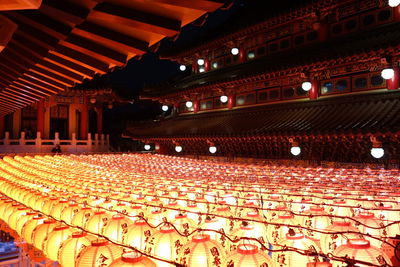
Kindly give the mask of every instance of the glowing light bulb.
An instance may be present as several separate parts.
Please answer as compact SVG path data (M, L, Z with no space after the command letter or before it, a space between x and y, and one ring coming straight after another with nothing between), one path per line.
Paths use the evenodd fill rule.
M181 71L185 71L186 70L186 66L182 64L182 66L181 64L179 68Z
M161 108L163 109L161 110L165 112L168 111L169 108L168 105L163 105Z
M193 106L193 102L189 101L188 100L185 104L187 108L191 108Z
M301 153L301 148L297 146L292 146L294 147L291 147L290 151L292 155L297 156Z
M239 53L239 49L235 47L236 48L232 48L231 51L232 55L238 55Z
M400 0L388 0L388 5L391 7L398 7L396 6L400 5Z
M378 159L383 157L384 155L384 149L382 148L372 148L371 150L371 154L373 157Z
M213 154L217 152L217 148L214 146L210 146L209 148L209 152Z
M151 146L149 144L145 144L147 145L144 145L144 149L148 151L149 149L150 151Z
M203 58L202 60L201 58L197 60L197 64L201 66L204 65L205 62Z
M308 91L311 90L312 86L311 82L303 82L302 84L302 88L304 91Z
M179 153L183 150L182 146L178 146L180 145L176 146L175 147L175 151Z
M394 76L394 70L391 68L385 68L387 69L383 69L381 73L382 78L387 79L385 80L392 79Z
M220 97L220 101L223 103L229 102L228 101L228 96L224 95Z

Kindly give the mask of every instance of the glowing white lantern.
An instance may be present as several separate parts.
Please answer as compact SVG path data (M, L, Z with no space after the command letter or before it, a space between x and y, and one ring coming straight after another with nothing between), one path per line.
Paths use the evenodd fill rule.
M311 90L312 86L311 82L303 82L302 84L302 88L304 91L308 91Z

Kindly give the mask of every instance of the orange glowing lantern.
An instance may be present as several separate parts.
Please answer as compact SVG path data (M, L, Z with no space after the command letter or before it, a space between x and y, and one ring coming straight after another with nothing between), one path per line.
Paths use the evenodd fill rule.
M57 262L58 258L57 257L60 246L60 245L72 235L72 230L67 226L62 225L64 226L59 226L54 228L53 231L48 234L46 239L45 240L43 246L43 251L47 258Z
M80 207L75 203L71 203L67 205L69 206L64 207L60 216L60 219L68 224L72 224L72 220L75 215L80 209Z
M315 262L315 257L300 254L294 251L287 250L289 251L281 251L273 253L273 261L276 266L279 266L285 264L285 266L290 267L305 266L310 262ZM285 246L289 247L303 251L312 249L314 253L317 252L318 248L317 244L313 241L306 238L303 234L299 233L290 235L288 232L283 239L279 242L278 248Z
M32 236L32 243L34 247L38 249L43 251L43 248L44 242L49 234L53 231L53 229L57 226L57 222L54 220L48 219L50 220L45 220L43 224L41 224L37 225L33 231Z
M134 252L127 252L122 255L122 257L114 261L109 267L157 267L157 266L152 260L147 257L143 256L138 253Z
M123 234L127 232L127 228L133 223L130 219L124 216L120 215L114 215L111 219L105 223L103 231L103 235L107 237L111 240L117 242L122 242L123 238Z
M306 233L307 237L317 242L321 239L321 233L319 232L318 231L322 231L326 228L331 224L331 221L327 213L325 212L323 207L313 206L311 206L309 210L304 211L303 215L309 215L304 217L303 218L303 226L310 228L314 230L319 230L315 231L309 230Z
M390 258L380 249L371 245L369 241L365 239L350 239L346 244L342 245L336 249L333 253L334 256L339 257L348 257L351 259L367 262L376 266L380 266L384 263L389 264L387 265L392 265ZM333 265L334 267L338 267L347 266L347 263L339 262L334 260ZM355 263L358 266L363 266L365 265Z
M153 233L153 228L152 228L143 220L136 220L132 225L128 226L126 235L123 238L123 243L127 245L135 248L139 250L143 251L145 247L147 241Z
M68 201L66 200L60 200L58 203L53 205L51 210L50 213L45 213L47 214L51 214L56 220L60 220L64 209L67 207L68 207Z
M27 243L31 244L33 243L32 236L33 232L36 227L37 226L44 223L45 219L44 217L38 216L37 217L33 217L32 219L27 221L23 226L21 232L22 236L26 241Z
M82 227L84 227L86 224L88 220L94 213L94 212L91 208L87 207L83 207L74 215L71 221L71 224L75 226Z
M14 210L7 219L9 219L5 221L7 222L11 229L16 230L16 227L18 219L23 215L27 213L30 209L26 207L20 207L16 209L14 209Z
M288 214L284 215L278 215L278 218L271 221L271 223L277 224L275 225L269 225L267 231L267 235L268 239L271 244L278 244L280 239L285 237L286 235L289 231L291 225L297 225L293 215L291 214Z
M151 237L147 243L146 250L150 253L156 256L166 260L172 261L176 261L179 252L184 243L186 243L186 238L180 235L176 232L174 228L168 225L162 225L160 230L154 233ZM156 262L158 267L170 266L170 264L157 260Z
M75 260L79 253L86 247L90 246L92 241L97 240L93 235L89 235L85 232L73 232L71 237L66 240L60 245L58 254L57 259L61 266L75 266Z
M321 248L324 253L331 253L338 247L346 243L348 239L354 239L359 238L359 235L355 233L345 233L348 232L359 232L357 228L351 225L351 223L347 221L334 221L332 225L328 226L325 230L326 234L322 234L320 241Z
M242 243L249 244L253 244L259 246L261 246L260 241L262 244L266 244L265 236L266 232L262 232L256 231L254 225L250 224L246 221L243 221L241 226L238 228L233 230L230 235L234 240L241 238L254 238L258 240L260 242L258 242L254 240L243 239ZM232 243L229 250L234 252L237 248L237 247L236 243Z
M228 255L225 261L224 266L247 267L271 266L274 266L269 256L265 253L259 250L258 246L251 244L239 244L237 250Z
M85 229L92 233L101 234L106 223L111 219L111 215L110 214L105 212L106 211L96 211L88 220L86 224Z
M172 223L177 229L180 233L187 233L191 231L195 228L196 224L196 223L185 214L180 214L175 216L175 220L172 221Z
M208 266L220 266L222 262L226 256L225 252L222 246L216 241L211 239L209 235L204 234L193 236L192 240L182 247L179 256L179 262L185 266L189 267Z
M78 255L76 259L76 266L83 267L99 267L108 266L117 259L121 257L123 250L122 248L109 242L104 239L98 239L91 242L91 245L83 249Z
M364 234L368 234L375 237L383 237L384 231L385 230L379 228L384 223L373 215L375 214L368 212L362 212L357 216L353 218L360 223L357 227L360 231L360 232ZM381 241L375 238L373 238L365 236L364 238L370 241L372 246L381 247L382 243Z
M15 229L19 236L22 236L22 230L25 223L32 219L39 214L35 212L27 212L19 217L16 223L16 225Z

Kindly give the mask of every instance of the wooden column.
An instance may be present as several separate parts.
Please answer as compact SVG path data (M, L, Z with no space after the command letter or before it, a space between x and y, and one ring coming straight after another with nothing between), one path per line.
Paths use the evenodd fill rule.
M18 139L20 135L21 127L21 109L17 109L13 114L13 137L14 139Z
M88 105L87 101L88 101L86 97L84 97L84 102L81 106L80 121L80 139L82 140L86 140L88 137L88 120L89 114Z
M233 94L229 94L228 97L228 109L232 109L235 105L235 95Z
M37 132L40 132L41 134L41 136L43 136L45 131L45 108L44 101L42 98L37 104Z
M311 82L312 86L310 91L309 92L309 98L312 100L314 100L318 98L319 86L319 81L313 79Z
M69 106L68 123L68 132L69 138L73 139L72 138L73 134L76 133L77 133L77 125L76 120L77 122L76 115L76 105L74 104L70 104Z
M242 63L246 61L246 54L244 48L239 48L239 62Z
M400 72L399 67L393 67L394 73L394 75L392 79L388 79L387 82L387 88L390 90L395 90L399 88L400 86Z
M98 134L102 134L103 132L103 109L102 107L98 107L96 108L97 118L97 132Z
M0 118L0 139L3 139L4 138L5 124L5 117L3 116L1 117Z

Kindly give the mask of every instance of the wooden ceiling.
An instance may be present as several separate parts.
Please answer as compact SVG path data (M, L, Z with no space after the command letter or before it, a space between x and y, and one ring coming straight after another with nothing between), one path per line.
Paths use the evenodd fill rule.
M170 37L178 34L181 28L208 12L218 9L227 1L223 0L107 0L43 0L39 9L26 5L29 10L14 10L24 8L24 4L41 2L36 0L1 0L10 4L7 11L7 5L0 4L0 14L19 25L11 39L0 54L0 117L39 100L44 97L61 92L87 78L91 78L96 74L103 74L116 66L123 66L133 57L142 55L152 46L165 37ZM20 8L15 7L14 3L20 3Z

